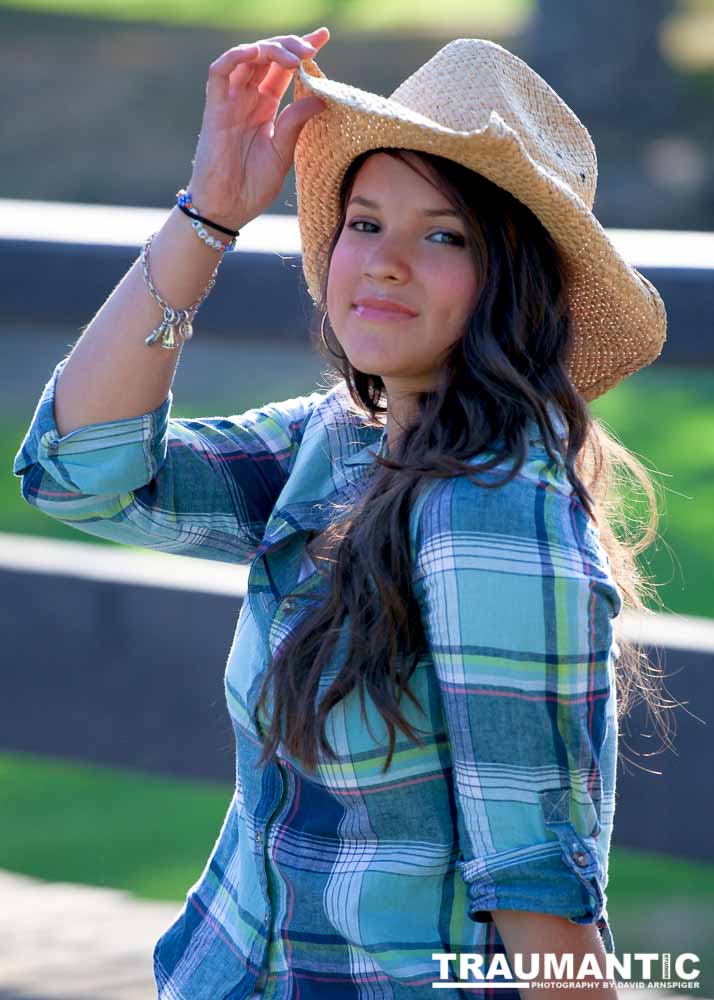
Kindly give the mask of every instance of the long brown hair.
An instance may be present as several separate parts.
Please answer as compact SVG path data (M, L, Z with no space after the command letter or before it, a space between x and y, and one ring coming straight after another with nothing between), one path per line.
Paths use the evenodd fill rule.
M508 192L456 162L431 154L393 148L367 151L351 162L340 191L340 217L329 245L329 260L345 223L346 209L356 174L368 156L380 151L401 160L432 183L461 214L481 293L466 332L446 352L438 387L416 395L418 417L401 435L393 455L376 457L376 472L360 501L322 534L329 553L327 597L309 611L271 659L257 703L264 708L271 683L274 709L260 760L273 756L279 743L309 771L315 770L320 749L329 759L337 759L325 736L325 719L333 707L357 686L363 711L366 690L385 721L391 742L383 770L388 770L394 751L396 727L418 744L420 738L398 708L403 693L418 705L407 683L426 645L420 613L413 591L409 538L409 510L428 479L465 474L473 475L511 458L513 467L495 487L514 479L527 457L527 421L535 417L552 460L558 452L572 486L597 526L625 607L647 611L646 600L659 600L655 583L641 571L636 558L658 534L657 486L644 466L594 418L566 371L570 347L566 265L554 241L535 215ZM327 375L334 386L344 380L355 408L370 425L382 426L387 403L382 377L357 371L335 345L326 353L316 325L312 332L315 347L335 370ZM659 721L658 673L639 646L616 632L620 653L617 672L618 718L628 711L638 690ZM318 703L318 684L347 619L349 640L341 667ZM638 535L626 499L628 486L634 482L645 499L643 528ZM552 399L567 421L567 441L558 439L546 408ZM328 273L324 274L317 314L326 313ZM478 465L468 461L487 448L496 456Z

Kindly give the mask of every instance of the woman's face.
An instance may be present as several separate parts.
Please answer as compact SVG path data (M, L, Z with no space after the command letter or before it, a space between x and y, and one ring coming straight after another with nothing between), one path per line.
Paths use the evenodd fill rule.
M386 154L376 152L361 165L348 201L345 223L334 250L328 276L327 303L330 322L337 339L352 366L362 372L382 376L388 397L434 387L444 351L463 335L477 300L477 280L471 256L465 245L465 224L443 194L406 164ZM407 308L409 313L370 309L357 304L364 299L385 298Z

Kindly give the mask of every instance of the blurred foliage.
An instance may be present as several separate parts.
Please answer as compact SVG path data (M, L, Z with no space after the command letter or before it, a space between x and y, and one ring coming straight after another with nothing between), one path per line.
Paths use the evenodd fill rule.
M232 786L208 781L191 781L116 768L72 762L32 754L4 752L0 754L0 799L3 803L2 866L6 869L41 878L125 889L141 897L165 900L180 899L199 875L217 835L233 793Z
M438 4L425 0L413 0L407 5L401 0L384 0L377 4L367 0L292 0L279 4L267 4L257 0L179 0L0 0L0 8L73 14L128 21L147 21L233 28L245 26L275 33L305 31L327 24L330 29L343 28L370 30L385 28L433 30L468 29L477 25L478 29L505 30L516 25L531 12L535 0L443 0Z
M645 369L624 381L591 405L592 413L650 470L660 501L659 539L640 557L643 568L657 580L664 607L655 610L714 617L714 593L711 586L711 569L714 559L714 372L708 370L678 369L660 365ZM640 495L629 493L628 508L634 517L641 516L643 508Z
M714 92L714 0L678 0L672 15L663 22L660 29L660 42L663 53L667 59L691 84L691 95L711 96Z

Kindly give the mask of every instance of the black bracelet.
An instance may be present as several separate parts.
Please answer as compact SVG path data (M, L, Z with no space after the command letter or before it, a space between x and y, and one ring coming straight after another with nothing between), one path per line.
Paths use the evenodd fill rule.
M208 219L203 217L197 213L189 210L187 207L179 202L177 204L181 211L189 217L202 222L223 233L232 237L237 237L240 231L234 231L220 225Z

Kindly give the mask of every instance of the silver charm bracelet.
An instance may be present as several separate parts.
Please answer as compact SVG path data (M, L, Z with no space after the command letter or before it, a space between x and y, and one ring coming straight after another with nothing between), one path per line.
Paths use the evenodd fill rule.
M176 349L183 341L191 339L193 332L192 322L198 309L215 285L217 273L223 258L222 252L207 286L199 298L190 306L185 309L175 309L162 298L153 284L149 263L149 251L156 233L152 233L146 240L142 248L141 257L144 277L149 293L164 311L163 319L159 324L145 339L146 345L151 346L158 341L164 349Z

